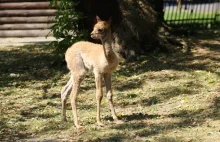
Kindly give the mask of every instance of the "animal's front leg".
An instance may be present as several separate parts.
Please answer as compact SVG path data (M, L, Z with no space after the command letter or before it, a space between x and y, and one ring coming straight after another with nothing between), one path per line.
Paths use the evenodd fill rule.
M107 99L109 103L110 111L111 109L112 116L115 122L115 123L119 124L123 123L123 121L118 119L118 118L115 111L112 98L113 96L112 90L111 87L111 75L110 73L106 73L105 75L104 73L105 85L106 85Z
M96 93L97 107L97 123L99 126L103 126L105 125L101 122L100 113L101 101L103 97L102 84L102 74L96 73L95 74L96 89Z

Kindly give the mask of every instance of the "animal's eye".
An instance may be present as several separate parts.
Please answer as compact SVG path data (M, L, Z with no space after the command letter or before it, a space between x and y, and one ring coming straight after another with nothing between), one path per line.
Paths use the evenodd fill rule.
M98 32L101 32L99 33L103 32L103 29L98 29Z

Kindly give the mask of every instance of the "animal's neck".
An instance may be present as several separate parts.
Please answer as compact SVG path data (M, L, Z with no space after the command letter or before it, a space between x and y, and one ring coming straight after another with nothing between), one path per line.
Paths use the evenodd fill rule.
M109 60L112 56L114 53L113 49L112 48L112 42L111 35L108 35L108 37L106 39L102 40L102 44L104 49L104 53L107 59Z

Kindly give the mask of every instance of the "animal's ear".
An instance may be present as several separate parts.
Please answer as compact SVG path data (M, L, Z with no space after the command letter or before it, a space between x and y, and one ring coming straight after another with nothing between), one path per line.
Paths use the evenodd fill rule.
M102 20L98 17L100 16L96 16L97 23L98 22L100 22Z
M107 22L110 26L112 22L112 17L110 17Z

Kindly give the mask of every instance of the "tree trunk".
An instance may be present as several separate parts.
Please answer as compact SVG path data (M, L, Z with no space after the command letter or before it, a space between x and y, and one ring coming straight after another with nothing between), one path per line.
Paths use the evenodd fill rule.
M163 46L160 45L160 39L158 36L159 27L160 27L163 20L163 0L154 1L152 0L104 0L106 1L100 0L80 0L79 10L83 11L86 17L88 17L85 22L85 27L91 30L95 22L95 16L98 15L101 19L106 20L111 16L113 20L113 33L115 44L115 50L119 52L123 51L126 58L129 58L137 55L138 54L144 54L147 52L154 50L163 49Z
M151 4L154 8L154 9L157 13L157 17L159 21L163 21L164 20L163 16L164 18L164 13L163 9L164 5L164 0L158 0L151 2Z

